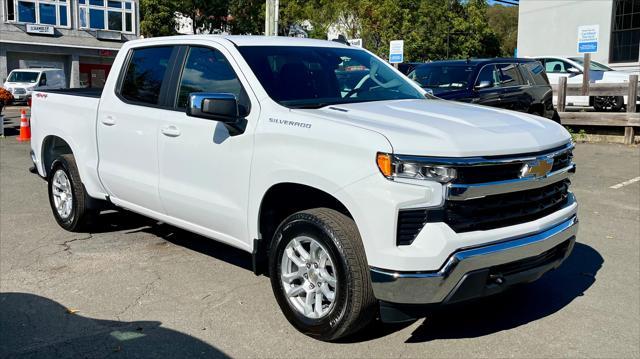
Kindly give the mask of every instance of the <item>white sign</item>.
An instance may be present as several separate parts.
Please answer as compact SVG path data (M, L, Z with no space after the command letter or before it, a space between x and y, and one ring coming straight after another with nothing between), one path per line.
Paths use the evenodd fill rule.
M587 25L583 26L578 26L578 40L577 45L578 53L595 53L598 51L599 31L599 25Z
M48 25L26 24L26 32L29 33L37 34L54 35L54 27L49 25Z
M351 46L362 48L363 47L363 43L362 39L349 39L348 41Z
M403 61L403 53L404 41L402 40L392 40L394 41L390 41L390 47L389 62L392 63L402 63Z

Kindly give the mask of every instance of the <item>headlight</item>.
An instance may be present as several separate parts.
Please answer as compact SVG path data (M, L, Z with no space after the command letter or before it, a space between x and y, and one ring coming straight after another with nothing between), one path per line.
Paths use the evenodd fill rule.
M35 86L36 88L35 84L34 86L26 87L25 90L27 91L31 91L35 90Z
M450 182L456 178L456 168L411 161L402 161L395 158L391 155L386 153L378 153L376 162L382 174L389 179L400 178L423 180L432 180L442 183L446 183Z

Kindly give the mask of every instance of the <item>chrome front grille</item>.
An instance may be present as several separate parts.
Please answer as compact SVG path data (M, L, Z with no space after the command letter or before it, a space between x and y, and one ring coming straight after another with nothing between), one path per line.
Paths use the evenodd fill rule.
M515 157L495 157L464 159L453 159L450 165L456 168L458 176L454 182L447 185L445 202L441 207L427 210L427 222L443 222L459 233L480 230L489 230L533 221L556 212L567 205L573 198L569 190L570 182L569 178L576 171L572 153L573 143L540 153L526 154ZM553 158L553 164L548 164L546 173L522 177L523 165Z

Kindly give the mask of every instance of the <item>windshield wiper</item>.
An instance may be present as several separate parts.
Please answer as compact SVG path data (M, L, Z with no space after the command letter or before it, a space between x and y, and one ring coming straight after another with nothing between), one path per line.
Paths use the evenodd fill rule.
M295 109L316 109L324 107L335 104L336 103L328 102L322 102L320 103L305 104L293 105L288 105L288 107Z

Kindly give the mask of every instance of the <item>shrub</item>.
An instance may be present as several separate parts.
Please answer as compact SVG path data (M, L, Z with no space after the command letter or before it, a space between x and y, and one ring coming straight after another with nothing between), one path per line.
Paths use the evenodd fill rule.
M14 99L11 93L7 90L1 87L0 88L0 114L2 111L3 107L13 102Z

